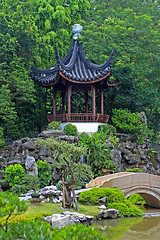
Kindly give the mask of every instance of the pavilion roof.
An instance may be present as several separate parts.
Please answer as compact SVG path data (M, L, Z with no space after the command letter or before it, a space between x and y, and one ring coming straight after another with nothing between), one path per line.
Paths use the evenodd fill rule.
M87 60L81 43L76 39L77 40L73 40L73 42L66 56L61 60L59 56L57 48L55 48L56 59L57 61L57 65L52 68L48 69L38 69L34 67L31 68L31 72L29 73L32 79L38 84L45 87L54 85L61 79L72 82L76 84L90 84L101 81L105 79L109 80L109 76L111 72L111 68L114 54L114 48L108 60L108 61L101 65L98 65L91 62ZM109 86L115 85L115 83L108 83Z

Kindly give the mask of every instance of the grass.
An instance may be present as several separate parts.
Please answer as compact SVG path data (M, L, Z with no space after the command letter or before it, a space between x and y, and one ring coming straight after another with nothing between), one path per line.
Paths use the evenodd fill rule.
M57 213L61 213L63 211L68 211L68 209L66 209L66 210L62 208L62 204L60 203L55 203L57 204L51 203L41 203L42 206L35 206L29 205L27 210L24 214L24 215L35 214L46 214L51 215ZM94 216L98 214L100 210L99 211L98 206L92 206L79 204L80 211L78 212L80 213L87 214L85 215L90 215ZM79 211L74 210L77 212Z
M10 223L28 220L37 219L42 219L43 216L47 216L60 213L64 211L69 211L68 209L63 209L62 207L62 203L55 203L57 204L51 203L41 203L41 206L38 206L28 205L28 208L26 212L22 214L18 215L12 215L9 220ZM92 206L79 204L80 211L72 210L71 211L75 211L84 214L94 216L96 216L100 211L98 208L98 206ZM0 218L0 223L4 224L7 217L7 216Z

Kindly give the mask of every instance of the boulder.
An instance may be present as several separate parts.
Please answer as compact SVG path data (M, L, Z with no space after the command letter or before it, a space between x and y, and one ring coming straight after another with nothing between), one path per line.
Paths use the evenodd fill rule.
M119 213L119 211L113 208L106 210L101 210L97 217L99 219L105 219L109 218L110 219L114 219L118 217Z
M107 209L105 205L101 205L101 206L97 208L99 209L106 210Z
M64 228L68 225L79 224L91 225L92 222L94 218L93 216L86 215L75 212L71 212L67 211L65 212L60 213L62 214L54 214L51 216L43 217L43 220L49 222L52 226L54 228L59 229Z
M27 172L28 175L38 176L38 167L35 161L35 158L31 156L27 155L25 165Z

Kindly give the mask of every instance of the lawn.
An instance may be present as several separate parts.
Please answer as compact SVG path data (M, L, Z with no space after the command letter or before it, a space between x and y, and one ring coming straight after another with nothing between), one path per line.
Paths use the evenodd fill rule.
M59 213L59 214L63 211L69 211L68 209L63 209L61 203L41 203L41 205L40 206L36 206L30 205L28 202L28 208L26 212L22 214L18 215L12 215L9 220L10 224L12 222L16 222L28 220L35 219L40 219L44 216L47 216ZM100 209L98 209L98 206L93 205L95 206L85 205L79 204L80 212L79 210L79 214L80 213L88 215L95 216L100 212ZM0 218L0 222L5 222L6 218L7 217L2 217L4 218ZM73 211L74 211L78 212L78 211L74 210L70 210Z

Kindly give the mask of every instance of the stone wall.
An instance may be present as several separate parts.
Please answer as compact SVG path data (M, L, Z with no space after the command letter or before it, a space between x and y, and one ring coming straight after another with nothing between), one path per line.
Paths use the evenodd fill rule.
M5 169L8 165L18 163L22 165L26 169L25 165L27 156L34 157L36 161L41 160L46 160L51 166L52 171L52 167L53 159L49 155L46 149L42 147L38 148L35 147L35 142L39 138L40 139L44 139L50 137L57 137L60 139L65 140L71 143L78 144L78 137L70 136L66 136L63 132L56 130L50 130L48 131L44 131L39 134L38 138L27 138L23 138L19 140L13 142L13 144L4 147L0 149L0 170ZM128 168L141 168L144 172L149 173L156 174L160 175L160 153L157 154L156 159L156 166L153 166L153 164L148 156L148 152L150 151L150 145L148 140L146 140L146 143L142 145L137 144L134 137L130 135L122 134L117 134L118 139L118 143L115 149L112 149L112 158L116 164L117 168L117 171L122 171ZM55 172L53 178L56 180L58 177Z

